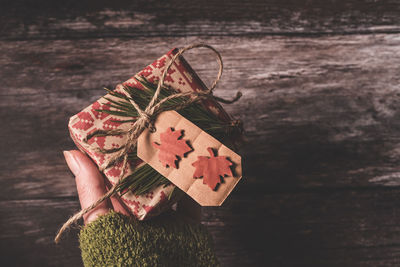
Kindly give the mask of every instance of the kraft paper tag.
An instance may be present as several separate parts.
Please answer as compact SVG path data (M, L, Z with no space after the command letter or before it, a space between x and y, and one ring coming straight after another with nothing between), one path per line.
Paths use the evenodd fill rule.
M156 128L156 132L152 133L147 129L139 136L138 141L137 155L140 158L182 190L203 206L220 206L242 177L242 172L241 157L237 154L225 146L213 137L185 118L175 111L165 111L158 116L154 124ZM233 163L231 169L233 177L225 176L219 185L216 190L212 190L207 184L203 184L203 178L193 178L195 168L191 164L198 160L198 156L210 156L207 150L210 146L218 156L226 156L229 161ZM158 157L159 150L152 144L155 142L160 144L160 134L165 132L168 128L172 128L177 131L183 129L183 134L182 138L188 141L193 150L179 160L178 168L168 167L163 166Z

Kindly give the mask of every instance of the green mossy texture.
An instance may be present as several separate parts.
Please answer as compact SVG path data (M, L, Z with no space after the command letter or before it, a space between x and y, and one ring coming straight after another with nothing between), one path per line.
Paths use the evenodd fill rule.
M148 221L138 221L116 212L111 212L108 214L100 217L82 229L79 236L83 262L85 266L138 266L142 267L151 266L219 266L217 259L213 250L212 239L205 226L198 223L190 223L186 221L181 217L173 213L165 214Z

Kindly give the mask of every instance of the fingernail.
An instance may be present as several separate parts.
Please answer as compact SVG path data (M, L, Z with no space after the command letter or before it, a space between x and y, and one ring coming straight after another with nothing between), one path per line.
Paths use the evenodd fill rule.
M74 175L76 176L78 175L80 171L80 167L79 163L71 152L67 151L63 151L64 156L68 166Z

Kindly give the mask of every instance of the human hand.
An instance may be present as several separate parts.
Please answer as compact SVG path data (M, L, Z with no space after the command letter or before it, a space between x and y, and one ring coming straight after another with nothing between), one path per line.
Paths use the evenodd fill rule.
M67 163L71 171L75 176L76 184L79 198L82 210L86 208L103 196L107 191L103 176L99 171L96 165L83 153L77 150L73 150L71 151L64 151L64 155ZM105 201L92 210L87 213L83 216L84 223L87 224L95 220L100 215L107 214L110 210L114 210L125 215L129 216L128 210L124 206L118 196L114 196L110 198L111 201ZM199 205L188 196L184 196L178 204L178 212L185 217L191 220L199 221L201 216L201 209Z
M71 151L64 151L64 156L68 166L75 177L76 184L80 203L82 209L86 208L103 196L107 192L103 177L94 163L83 153L77 150L73 150ZM117 197L113 196L110 201L106 200L83 216L84 223L87 224L95 220L100 215L106 214L112 209L125 215L129 215L126 209Z

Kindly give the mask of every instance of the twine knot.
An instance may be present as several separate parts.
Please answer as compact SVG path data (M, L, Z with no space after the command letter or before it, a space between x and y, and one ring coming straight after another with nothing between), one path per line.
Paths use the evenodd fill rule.
M155 125L154 127L154 123L155 117L154 119L154 114L149 114L149 113L145 111L141 111L139 114L141 118L144 122L145 126L149 129L150 132L154 133L156 130Z

